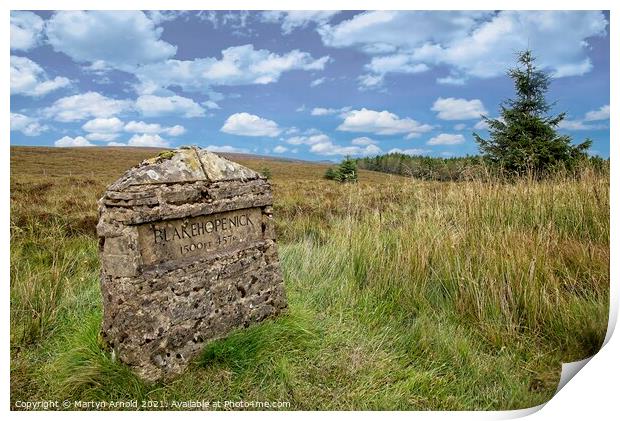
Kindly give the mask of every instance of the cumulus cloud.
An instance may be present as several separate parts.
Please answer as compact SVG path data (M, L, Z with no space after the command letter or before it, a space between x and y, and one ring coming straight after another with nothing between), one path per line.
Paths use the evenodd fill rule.
M310 145L309 151L316 154L323 155L352 155L362 156L373 155L381 153L381 149L375 144L378 142L366 137L361 137L353 140L350 145L345 146L334 143L330 137L322 133L321 132L300 136L295 136L286 140L287 143L293 145ZM296 149L291 152L296 152Z
M234 153L249 153L249 150L245 148L240 148L229 145L208 145L206 148L207 150L215 152Z
M461 131L467 128L467 125L463 123L460 123L453 126L454 130L459 131Z
M145 147L169 147L170 145L168 141L162 138L157 134L146 134L138 135L136 134L131 137L128 142L128 146Z
M116 117L110 118L97 118L90 120L83 125L82 128L84 130L91 133L98 133L105 134L114 133L118 132L122 130L124 126L122 121Z
M44 27L44 23L43 19L34 13L27 11L11 11L10 18L10 46L11 50L21 50L26 51L38 45L41 40L42 31Z
M530 48L539 59L539 64L557 77L581 75L591 70L592 64L588 56L589 47L588 38L605 35L608 22L601 11L506 11L494 12L472 11L371 11L358 14L334 25L322 24L317 29L325 45L332 47L353 47L373 56L379 56L371 61L368 67L376 73L375 77L359 80L363 84L378 84L386 73L411 73L424 70L417 65L436 66L446 65L450 67L450 75L438 79L438 83L463 84L467 77L487 78L503 75L507 67L514 66L515 52Z
M367 69L376 74L384 74L393 72L414 74L424 72L430 69L429 66L423 63L416 62L411 56L404 54L396 54L396 55L373 57L370 63L365 66Z
M108 67L128 71L135 70L136 66L159 62L173 56L176 52L176 47L166 42L161 40L162 28L158 28L153 21L140 11L61 11L55 13L48 21L46 27L46 34L49 42L55 51L64 53L77 62L84 63L92 63L97 62L104 63Z
M284 146L280 145L277 146L273 148L273 150L274 153L283 153L288 151L288 148Z
M262 13L261 17L264 22L279 23L281 26L283 34L290 34L294 29L306 27L311 24L324 24L330 21L333 16L340 12L338 11L328 11L306 10L297 10L295 11L267 11Z
M205 115L205 110L197 103L192 99L176 95L168 96L146 95L141 95L136 99L135 108L143 115L149 117L155 117L173 115L179 115L186 118L201 117Z
M312 144L310 148L310 152L321 155L360 155L364 156L371 155L375 155L381 153L381 149L377 145L371 144L364 147L354 145L346 146L337 145L330 140Z
M87 93L70 96L58 99L50 106L44 109L43 113L47 116L61 122L69 122L83 120L90 118L108 118L120 113L131 108L132 104L130 100L120 100L106 97L96 92L87 92Z
M54 144L57 147L77 147L92 146L96 146L90 142L85 138L81 136L78 136L74 138L67 136L65 136L55 141Z
M132 133L154 134L158 134L162 133L166 134L170 136L178 136L183 134L187 131L183 126L179 125L168 127L164 127L157 123L147 123L143 121L131 121L123 126L124 131Z
M35 62L25 57L10 56L10 76L11 94L18 94L37 97L45 95L53 91L70 85L70 80L64 77L57 77L53 79L48 79L46 72Z
M244 136L261 136L274 137L279 135L282 131L276 122L251 114L243 112L230 115L220 130L221 132Z
M365 132L383 135L403 134L407 134L407 138L416 137L423 133L433 130L431 125L419 123L415 120L408 118L401 118L395 114L385 111L376 111L363 108L360 110L354 110L346 113L344 120L336 129L340 131L357 132Z
M437 112L437 118L444 120L460 120L477 119L487 112L481 100L477 99L469 100L458 98L440 98L435 101L431 110Z
M453 145L460 144L465 142L465 137L461 134L450 134L442 133L432 138L426 143L429 145Z
M588 130L595 130L607 128L607 126L600 124L593 124L591 122L607 120L610 118L610 105L605 105L596 110L588 111L582 119L576 119L572 120L568 119L563 120L558 124L558 128L561 129L573 131Z
M586 121L591 121L608 120L610 117L610 107L609 105L605 105L601 107L600 108L600 109L587 112L584 119Z
M135 72L142 85L137 88L144 93L161 87L178 86L187 91L202 91L209 90L211 86L229 86L255 84L268 84L278 81L283 73L293 70L322 70L330 58L326 56L315 60L309 53L296 50L280 55L264 49L255 50L252 44L238 46L230 47L222 51L222 58L199 58L192 60L168 60L153 64L142 66Z
M35 119L19 113L10 113L10 131L18 131L22 133L27 136L37 136L48 129L48 126L42 125Z

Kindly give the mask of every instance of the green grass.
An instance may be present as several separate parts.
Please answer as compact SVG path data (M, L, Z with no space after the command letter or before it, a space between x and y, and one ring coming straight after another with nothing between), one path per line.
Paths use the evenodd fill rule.
M326 166L236 157L242 163L258 170L268 165L273 175L275 210L280 255L289 303L289 313L209 344L184 374L170 383L145 384L114 358L99 337L101 318L97 247L94 226L97 220L96 200L130 163L157 154L152 150L66 150L46 155L33 148L12 148L11 207L11 400L131 400L288 401L291 409L393 409L422 410L513 409L535 406L551 398L559 381L560 363L592 356L602 343L607 327L609 276L609 177L587 171L578 178L559 178L543 182L524 180L509 184L496 181L426 182L362 171L358 185L340 185L321 179ZM82 167L89 156L97 162Z

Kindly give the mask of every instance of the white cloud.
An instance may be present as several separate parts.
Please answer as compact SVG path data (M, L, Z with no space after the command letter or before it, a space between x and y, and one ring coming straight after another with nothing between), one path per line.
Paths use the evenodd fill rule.
M16 113L10 113L10 131L19 131L27 136L37 136L48 129L48 127L40 124L37 120L22 114Z
M179 115L186 118L201 117L205 115L205 110L199 104L188 98L176 95L170 96L142 95L137 98L135 105L136 109L143 115L149 117L156 117L170 115Z
M205 101L201 104L204 106L208 109L220 109L220 106L215 102L211 100L206 100L208 101Z
M489 128L488 124L486 120L481 120L474 125L474 129L479 130L488 130Z
M10 57L10 78L11 94L18 94L37 97L45 95L60 88L70 85L70 80L64 77L57 77L51 80L48 79L45 71L35 62L25 57L13 56Z
M358 132L366 132L384 135L403 134L408 132L408 138L415 137L422 133L432 130L432 126L420 123L415 120L408 118L401 118L395 114L385 111L376 111L363 108L360 110L354 110L347 113L342 124L336 129L341 131Z
M256 115L243 112L230 115L220 130L221 132L244 136L263 136L274 137L279 135L282 131L274 121L262 118Z
M381 153L381 149L377 146L373 144L367 145L366 147L354 146L356 145L348 146L342 146L335 144L330 140L326 140L318 143L313 144L310 148L310 152L321 155L360 155L364 156L369 155L375 155Z
M488 112L487 111L482 103L479 99L468 100L459 98L440 98L435 101L431 110L438 113L437 118L444 120L460 120L477 119Z
M116 117L110 118L96 118L85 123L82 127L82 129L88 132L93 133L107 134L114 133L118 132L122 130L124 126L122 121Z
M245 148L240 148L229 145L208 145L206 148L207 150L215 152L234 153L249 153L249 150Z
M466 80L464 77L449 76L445 76L447 77L437 78L436 80L438 84L448 85L461 86L465 84Z
M432 151L429 151L431 150L416 148L402 149L398 148L394 148L390 150L389 149L388 153L399 153L409 155L424 155Z
M163 129L163 132L169 135L174 137L182 135L186 133L186 129L183 126L179 125L174 125L176 126L168 127Z
M274 153L283 153L288 151L288 148L284 146L280 145L277 146L273 148L273 150Z
M411 71L419 64L430 66L446 65L452 67L450 76L438 79L438 83L463 84L466 77L488 78L503 75L506 68L514 66L515 52L531 48L542 67L551 72L554 77L581 75L593 68L588 53L590 48L587 39L605 34L608 23L603 12L597 11L502 11L498 12L460 11L372 11L356 15L335 25L323 24L317 29L325 45L333 47L353 47L374 56L380 55L380 63L385 63L384 73ZM393 62L403 63L404 67L388 66ZM377 79L367 81L378 83Z
M332 108L316 107L311 110L311 115L316 116L320 116L338 114L349 111L352 108L349 106L345 107L339 108L338 109Z
M610 117L610 107L609 105L605 105L601 107L600 108L600 109L587 112L584 119L586 121L591 121L608 120Z
M306 136L295 136L290 138L285 141L292 145L301 145L303 144L310 145L327 142L331 141L328 135L320 133L310 135Z
M325 76L320 78L316 79L311 82L310 85L311 87L315 87L320 85L324 83L326 80Z
M461 131L467 128L467 125L463 123L459 123L454 126L454 130L459 131Z
M310 145L309 151L321 155L354 155L361 156L372 155L381 153L381 149L376 144L377 142L366 137L362 137L354 139L349 146L336 145L329 136L319 132L311 135L303 136L298 136L292 137L286 140L287 143L293 145ZM295 149L290 152L296 153Z
M34 13L27 11L11 11L10 16L10 46L11 50L28 50L36 46L40 43L42 31L44 27L44 23L43 19Z
M423 63L415 62L410 55L402 54L396 54L396 55L373 57L370 63L364 66L373 73L383 75L387 73L403 73L414 74L424 72L430 69L429 66Z
M384 75L363 74L358 77L358 81L361 89L373 89L382 86L384 79Z
M283 73L293 70L322 70L330 58L326 56L315 60L309 53L296 50L280 55L264 49L256 50L252 44L238 46L230 47L221 52L223 58L197 58L193 60L168 60L153 64L142 66L136 71L136 75L141 82L140 91L147 93L161 87L178 86L187 91L202 91L209 90L211 86L229 86L255 84L267 84L277 82Z
M377 144L378 142L374 140L367 137L360 137L352 140L351 142L353 145L364 146L373 144Z
M127 100L119 100L106 97L96 92L87 92L87 93L70 96L59 99L43 111L46 116L62 122L68 122L82 120L89 118L106 118L111 117L124 111L132 107L131 101Z
M72 138L68 136L64 136L64 137L55 141L54 144L57 147L77 147L92 146L96 146L90 142L86 138L79 136Z
M128 146L127 144L119 142L110 142L106 145L109 146L118 146L123 147Z
M170 145L168 141L162 138L157 134L146 134L138 135L136 134L131 137L128 142L128 146L147 147L169 147Z
M64 53L77 62L103 62L109 67L132 72L138 65L159 62L173 56L176 52L176 47L160 39L162 30L141 11L61 11L55 13L48 21L46 27L46 34L49 42L56 51Z
M164 133L170 136L178 136L183 134L187 131L183 126L177 125L170 127L164 127L157 123L147 123L143 121L131 121L123 126L124 131L132 133L153 134L157 134Z
M558 128L561 129L574 131L589 130L594 130L602 128L604 126L583 123L585 122L581 120L563 120L558 124Z
M110 142L117 139L119 135L119 133L89 133L84 136L89 140L94 141L99 141Z
M187 11L169 10L151 10L146 12L147 16L155 25L157 25L163 22L171 21L175 20L188 13Z
M440 43L447 42L455 38L466 36L477 20L485 14L478 12L450 12L409 11L405 12L393 11L372 11L358 14L349 19L332 26L326 24L319 27L318 31L326 45L333 47L356 47L366 52L379 53L394 51L399 48L415 46L428 42L432 40Z
M261 17L264 22L279 23L281 24L282 32L285 34L290 34L294 29L305 27L312 23L317 24L324 24L330 21L333 16L340 12L338 11L299 10L293 11L267 11L262 13Z
M610 117L610 105L605 105L596 110L588 111L582 119L577 119L573 120L565 119L558 124L558 128L561 129L574 131L587 130L597 130L607 128L607 126L600 124L591 124L591 122L597 121L608 120Z
M426 143L429 145L453 145L460 144L465 142L465 137L461 134L450 134L442 133L432 138Z

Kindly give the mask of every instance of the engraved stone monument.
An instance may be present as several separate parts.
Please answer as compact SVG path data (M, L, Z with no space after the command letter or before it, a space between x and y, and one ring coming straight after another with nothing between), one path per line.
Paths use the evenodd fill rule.
M287 307L276 247L272 215L272 196L269 182L254 171L202 149L191 147L165 152L132 168L108 188L99 203L99 222L97 226L101 261L101 284L104 312L102 335L119 359L130 366L142 378L152 381L168 378L181 372L192 358L200 352L205 342L226 336L231 330L247 326L279 313Z

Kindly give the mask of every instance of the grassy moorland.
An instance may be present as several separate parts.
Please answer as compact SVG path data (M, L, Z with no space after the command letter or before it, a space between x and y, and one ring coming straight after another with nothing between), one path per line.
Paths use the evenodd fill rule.
M609 176L586 170L578 177L561 177L546 181L523 180L511 183L488 180L461 182L423 181L362 170L357 185L339 185L321 178L327 166L238 156L234 159L254 169L271 168L279 246L290 309L288 314L210 344L185 374L168 384L144 384L106 351L98 337L101 316L96 235L97 198L124 170L158 151L151 149L67 149L12 147L11 152L11 400L130 400L289 401L291 409L513 409L534 406L551 398L559 381L560 363L593 355L602 343L607 327L609 276Z

